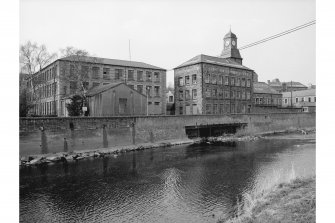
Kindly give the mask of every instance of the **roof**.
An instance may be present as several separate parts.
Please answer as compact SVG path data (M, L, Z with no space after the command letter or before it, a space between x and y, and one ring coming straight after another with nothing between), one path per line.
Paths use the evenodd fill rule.
M306 88L308 87L304 85L299 82L289 81L291 82L272 82L274 81L267 83L271 86L276 86L280 87L284 84L286 84L286 86L291 87L292 84L292 87L306 87Z
M253 83L254 89L254 93L271 94L282 94L280 93L274 89L264 82L255 82Z
M90 97L91 96L93 96L97 94L108 90L112 88L114 88L120 85L124 85L129 88L138 93L139 94L143 95L145 97L147 96L130 87L124 83L122 82L119 83L112 83L105 85L99 86L92 89L87 92L86 95Z
M237 37L233 32L232 34L231 30L223 37L226 38L237 38Z
M175 69L180 68L186 66L192 65L200 63L208 63L210 64L221 65L236 68L244 69L248 70L253 71L253 70L238 63L232 60L230 60L227 58L217 57L200 54L187 61L180 65L173 69Z
M315 96L316 94L316 89L306 89L308 90L292 91L292 97L300 97L311 96ZM289 90L288 92L284 92L282 93L283 97L291 97L291 93Z
M90 57L84 56L80 58L75 58L75 60L78 60L84 62L96 63L100 64L104 64L120 66L129 67L144 68L148 69L165 70L166 72L166 69L151 65L146 63L134 61L120 60L116 59L112 59L95 57ZM58 60L69 61L73 61L75 56L69 56L60 59Z

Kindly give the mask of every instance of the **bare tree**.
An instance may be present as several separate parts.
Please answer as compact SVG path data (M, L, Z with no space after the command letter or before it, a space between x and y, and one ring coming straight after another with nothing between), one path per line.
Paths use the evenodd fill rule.
M32 43L29 41L24 44L20 46L20 65L21 69L26 73L26 77L23 77L28 80L30 85L32 97L30 97L34 105L35 104L40 101L41 97L40 90L40 85L42 84L42 80L39 75L41 70L57 58L57 54L48 52L46 47L44 44L40 45L36 43Z
M63 49L61 49L61 57L67 61L70 66L69 68L69 72L66 72L68 66L62 66L62 71L60 72L64 75L61 75L62 80L67 82L74 81L80 85L76 88L76 93L83 98L84 106L87 106L87 101L86 94L88 90L88 81L90 80L89 75L90 66L91 66L99 62L99 59L90 55L86 50L80 49L70 46Z

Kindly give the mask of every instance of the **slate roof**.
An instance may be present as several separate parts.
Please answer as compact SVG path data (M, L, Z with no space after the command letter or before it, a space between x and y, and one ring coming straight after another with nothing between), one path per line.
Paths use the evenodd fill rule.
M254 82L253 84L254 88L254 92L255 94L259 93L266 94L282 94L280 93L264 82Z
M291 81L289 82L270 82L269 85L272 86L276 86L280 87L283 85L281 84L286 84L287 87L291 87ZM292 81L292 87L308 87L304 85L299 82L296 82Z
M162 70L166 71L166 69L151 65L146 63L134 61L120 60L116 59L112 59L95 57L86 57L86 56L79 59L77 58L73 59L73 56L68 56L70 57L65 57L58 60L70 61L77 60L79 60L84 62L88 62L101 64L105 64L118 66L129 67L143 68L150 69Z
M223 37L226 38L237 38L237 37L233 32L232 34L231 30Z
M200 54L187 61L173 69L181 68L182 67L200 63L208 63L210 64L221 65L236 68L244 69L248 70L253 71L253 70L234 61L227 58L217 57Z
M292 97L299 97L312 96L316 96L316 89L306 89L308 90L292 91ZM289 92L284 92L282 93L283 97L291 97L291 91L287 91Z
M118 82L120 83L112 83L105 85L99 86L87 91L86 95L90 97L91 96L93 96L97 94L108 90L112 88L114 88L120 85L124 85L128 87L130 89L144 96L145 97L147 96L130 87L124 83L122 82Z

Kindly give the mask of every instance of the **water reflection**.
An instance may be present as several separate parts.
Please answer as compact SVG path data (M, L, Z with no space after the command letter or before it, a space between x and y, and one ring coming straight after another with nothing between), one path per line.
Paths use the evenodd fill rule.
M273 177L273 170L292 168L290 164L294 163L298 175L311 174L315 173L315 143L294 139L287 140L279 139L245 143L237 143L236 147L210 146L184 146L128 153L117 157L109 156L77 162L65 162L49 166L27 167L20 169L20 221L25 222L47 221L52 222L72 221L89 222L95 221L122 222L214 222L221 216L230 216L234 214L234 206L243 192L254 191L265 183L267 179Z

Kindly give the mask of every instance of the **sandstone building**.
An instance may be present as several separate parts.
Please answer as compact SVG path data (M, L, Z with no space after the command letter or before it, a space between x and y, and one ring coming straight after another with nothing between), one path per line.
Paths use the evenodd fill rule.
M71 56L56 60L37 73L27 82L30 89L30 101L34 102L34 106L32 113L36 115L46 115L67 116L66 103L67 99L72 95L82 93L96 87L113 83L124 83L142 94L147 95L148 99L148 111L149 115L165 114L166 106L165 94L166 84L166 70L162 68L141 62L130 61L92 57L84 57L76 58Z
M253 94L254 101L254 105L260 107L281 107L282 103L282 94L277 91L271 87L267 84L263 82L255 82L254 85L254 96Z
M254 71L251 69L242 65L242 58L237 47L237 36L230 31L224 36L224 49L219 57L204 55L198 55L175 68L174 67L175 95L175 105L176 115L207 114L248 113L252 111L253 84L254 76Z
M305 90L288 92L283 92L282 95L283 99L282 102L282 106L285 107L291 107L302 108L303 113L304 112L315 112L316 110L316 89L309 89Z

